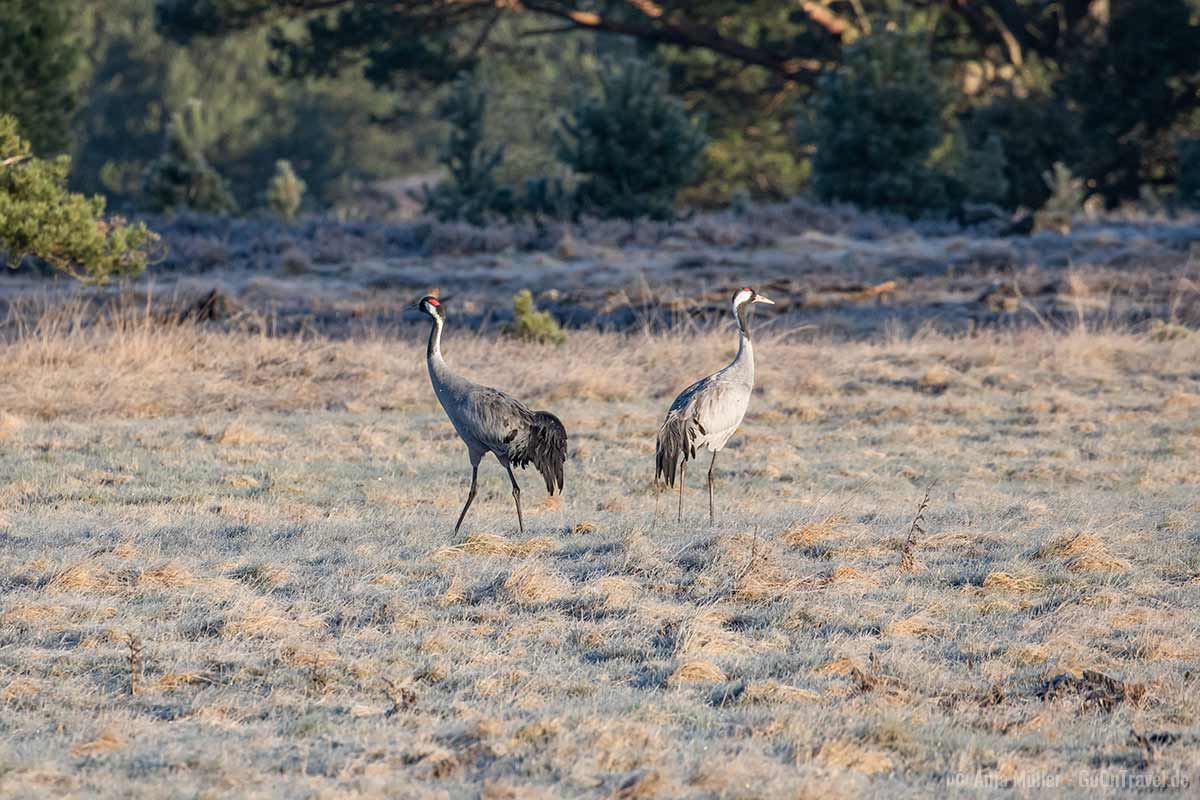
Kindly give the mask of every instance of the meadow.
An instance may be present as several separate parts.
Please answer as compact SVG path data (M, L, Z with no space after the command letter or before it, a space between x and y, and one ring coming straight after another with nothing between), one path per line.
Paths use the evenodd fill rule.
M956 337L931 333L845 342L780 332L760 335L758 388L743 428L718 462L717 525L709 527L701 481L692 478L682 525L651 483L655 426L676 390L733 354L732 325L663 333L573 332L566 346L538 346L451 327L443 347L452 365L560 414L571 434L565 496L547 500L533 472L524 473L527 535L518 536L506 479L495 461L483 462L480 494L458 540L450 535L470 477L464 449L433 399L423 361L425 325L359 337L277 336L163 321L136 307L85 326L74 309L52 306L27 319L0 349L0 789L5 796L760 797L1036 793L1108 796L1140 784L1184 795L1200 784L1200 498L1197 494L1200 338L1121 330L1029 328Z

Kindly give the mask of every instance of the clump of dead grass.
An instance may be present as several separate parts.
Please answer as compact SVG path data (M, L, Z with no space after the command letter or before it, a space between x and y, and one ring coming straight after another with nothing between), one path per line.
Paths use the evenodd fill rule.
M462 554L483 555L495 555L509 557L527 557L555 551L560 545L555 539L548 537L533 537L524 541L514 541L499 535L485 532L471 534L461 543L443 547L434 552L433 557L437 559L453 558Z
M745 655L751 648L741 635L725 627L730 618L728 612L718 609L709 609L700 612L685 621L679 626L674 651L675 656L682 659L703 658L718 658Z
M838 535L840 526L846 521L840 514L832 514L818 521L795 522L781 534L781 540L787 544L799 547L810 547Z
M1022 575L999 571L988 573L982 583L982 588L1017 593L1023 593L1036 592L1042 588L1042 582L1035 576Z
M544 563L534 558L530 558L514 569L503 585L504 592L512 600L521 604L534 604L555 602L568 596L571 590L570 581L557 573Z
M1074 572L1097 572L1120 573L1127 572L1130 568L1129 562L1113 553L1102 540L1089 533L1082 532L1056 538L1045 544L1035 552L1034 557L1040 559L1056 558L1062 560L1067 569Z
M807 689L780 683L776 681L752 681L747 684L738 698L739 703L748 704L777 705L816 701L820 699L820 695Z
M226 637L241 637L285 640L293 638L303 638L324 624L322 618L316 615L282 607L268 598L260 597L237 605L235 613L221 622L220 627L221 634Z
M890 772L895 767L892 758L884 751L866 747L858 742L847 739L838 739L823 744L816 754L816 760L828 766L857 771L868 776Z
M696 683L721 683L727 680L725 672L718 666L710 661L697 659L684 662L673 671L668 680L669 685L676 685Z
M583 592L586 596L597 598L606 608L629 608L643 593L642 588L638 582L630 578L610 575L599 578L591 582L584 587Z
M117 729L110 727L100 732L94 739L77 744L71 748L71 754L76 757L97 756L118 750L125 746L126 740Z

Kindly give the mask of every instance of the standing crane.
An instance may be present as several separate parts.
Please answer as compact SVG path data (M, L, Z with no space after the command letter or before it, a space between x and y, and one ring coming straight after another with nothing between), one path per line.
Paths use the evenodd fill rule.
M550 495L562 490L567 434L562 422L553 414L543 411L532 411L521 402L498 390L474 383L452 372L442 357L440 343L445 318L443 306L435 296L425 296L418 303L419 309L433 320L428 344L427 361L432 386L439 401L458 434L467 446L472 470L470 491L454 530L456 535L476 495L478 467L484 455L491 451L506 470L511 482L520 531L524 533L520 488L512 470L513 465L523 468L531 462L541 474Z
M754 361L752 343L747 317L749 310L757 303L773 304L773 301L749 288L741 288L732 297L732 306L739 330L739 347L734 360L726 367L694 383L677 396L670 408L658 432L656 450L656 480L663 478L670 487L675 485L677 466L679 470L679 507L677 519L681 521L684 485L687 461L696 457L697 450L707 447L712 454L708 476L710 524L715 521L713 496L715 458L742 422L754 386Z

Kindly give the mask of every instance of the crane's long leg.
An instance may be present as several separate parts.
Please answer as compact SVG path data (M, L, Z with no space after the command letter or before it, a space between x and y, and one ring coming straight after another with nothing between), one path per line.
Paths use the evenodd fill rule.
M709 498L710 520L710 525L715 523L714 504L713 498L714 486L714 475L715 459L718 452L714 451L710 464L710 468L708 472L708 488Z
M677 517L677 521L681 522L682 518L682 508L684 484L686 477L686 465L687 461L686 456L681 463L681 468L679 486L679 503Z
M505 461L504 465L506 469L512 485L512 493L515 501L520 531L523 535L524 531L522 511L520 497L521 491L513 472L509 463Z
M472 472L471 485L467 499L458 519L453 533L457 535L467 512L472 503L475 498L477 489L477 481L478 463L477 461L472 464Z

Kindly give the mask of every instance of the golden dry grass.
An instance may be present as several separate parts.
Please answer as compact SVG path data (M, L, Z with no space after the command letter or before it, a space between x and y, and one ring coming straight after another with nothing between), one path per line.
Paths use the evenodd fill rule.
M532 473L524 473L528 533L518 535L507 480L491 460L481 467L479 495L458 539L450 535L470 477L466 456L427 388L421 331L345 339L283 338L138 321L71 327L49 314L0 349L0 704L9 735L0 746L0 773L18 795L253 794L264 796L910 796L947 794L958 780L1047 780L1078 794L1105 772L1198 782L1200 563L1197 552L1200 429L1191 410L1200 337L1165 338L1120 331L1033 331L844 342L760 335L759 387L744 425L717 464L717 526L709 528L701 478L688 483L683 524L650 484L655 426L676 391L732 354L728 331L650 336L577 332L562 349L535 348L454 329L444 346L455 367L562 415L572 435L566 494L548 503ZM936 480L911 572L898 565L917 499ZM1110 676L1128 691L1096 695L1085 674ZM131 637L142 643L138 691L130 695Z

